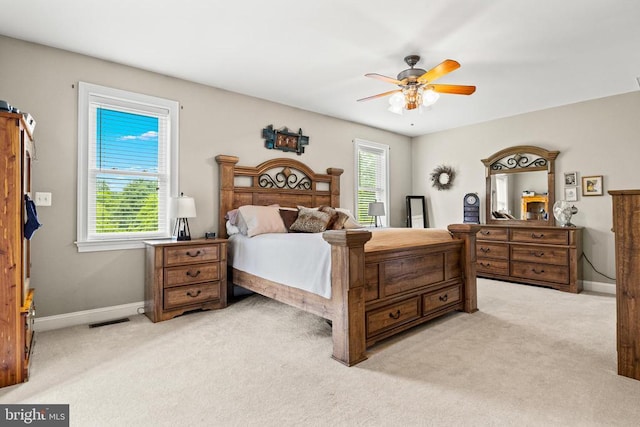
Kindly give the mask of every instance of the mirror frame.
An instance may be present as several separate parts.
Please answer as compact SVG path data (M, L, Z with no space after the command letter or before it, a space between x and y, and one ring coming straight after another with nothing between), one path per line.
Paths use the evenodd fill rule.
M485 167L486 188L485 211L485 223L490 224L526 225L555 226L555 220L552 210L555 200L555 160L560 152L547 150L540 147L528 145L520 145L506 148L493 154L489 157L481 160ZM547 171L547 191L549 211L546 220L494 219L491 214L491 179L492 175L508 173L529 172L532 171Z
M423 196L406 196L406 213L407 215L406 220L406 224L407 228L413 228L412 223L411 200L417 199L421 202L423 217L423 228L428 228L428 226L425 197Z

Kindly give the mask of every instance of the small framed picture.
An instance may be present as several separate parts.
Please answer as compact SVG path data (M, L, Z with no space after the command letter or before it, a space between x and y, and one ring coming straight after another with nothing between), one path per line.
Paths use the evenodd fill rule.
M565 173L564 174L564 185L568 187L573 187L577 186L577 172L567 172Z
M603 195L603 176L602 175L598 176L588 176L582 177L582 196L599 196Z
M564 190L564 200L571 202L577 201L578 199L578 188L576 187L565 187Z

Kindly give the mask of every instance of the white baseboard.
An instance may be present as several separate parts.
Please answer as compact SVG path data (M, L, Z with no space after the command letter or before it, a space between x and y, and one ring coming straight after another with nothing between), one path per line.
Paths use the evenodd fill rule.
M595 292L616 295L616 285L612 283L595 282L583 280L583 290Z
M144 312L144 302L138 302L121 305L94 309L43 317L36 317L34 323L34 331L39 332L63 328L67 327L119 319L129 316L140 314Z

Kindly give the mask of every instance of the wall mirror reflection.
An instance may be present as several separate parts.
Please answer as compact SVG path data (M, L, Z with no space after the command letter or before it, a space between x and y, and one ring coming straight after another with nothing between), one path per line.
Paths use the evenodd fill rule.
M428 226L425 198L424 196L406 196L407 228L427 228Z
M517 146L504 149L481 161L486 166L486 220L487 224L504 223L511 223L515 224L525 222L529 225L554 225L554 217L550 211L555 201L555 183L554 162L559 153L534 146Z

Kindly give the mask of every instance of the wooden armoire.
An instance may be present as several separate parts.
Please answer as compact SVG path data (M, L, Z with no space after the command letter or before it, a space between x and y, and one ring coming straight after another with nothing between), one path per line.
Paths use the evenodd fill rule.
M615 236L616 281L617 335L618 374L635 379L640 381L640 236L640 190L612 190L608 192L612 196L613 216L613 229Z
M31 173L33 146L32 134L34 122L20 114L0 111L0 387L8 386L26 381L28 377L29 361L33 336L33 320L35 313L33 302L33 290L30 286L30 241L24 237L24 226L26 219L25 196L31 192Z

